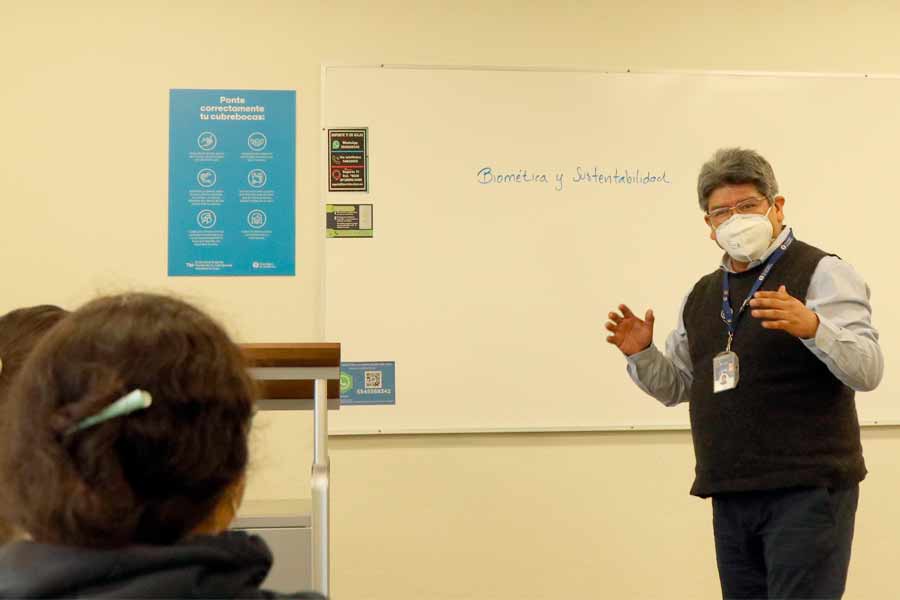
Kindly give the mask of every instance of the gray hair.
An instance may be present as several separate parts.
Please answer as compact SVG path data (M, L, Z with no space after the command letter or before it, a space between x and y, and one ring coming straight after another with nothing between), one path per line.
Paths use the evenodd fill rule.
M725 148L717 151L711 159L702 166L698 179L697 189L700 208L705 212L708 212L709 197L717 189L727 185L753 184L759 193L769 200L770 204L778 193L778 185L771 165L759 154L753 150L738 148Z

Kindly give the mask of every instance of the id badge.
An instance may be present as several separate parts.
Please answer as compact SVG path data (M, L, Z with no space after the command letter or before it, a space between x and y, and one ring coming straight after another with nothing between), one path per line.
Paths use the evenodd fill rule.
M713 360L713 383L714 393L718 393L724 391L736 388L739 380L739 363L737 355L731 351L725 351L715 356Z

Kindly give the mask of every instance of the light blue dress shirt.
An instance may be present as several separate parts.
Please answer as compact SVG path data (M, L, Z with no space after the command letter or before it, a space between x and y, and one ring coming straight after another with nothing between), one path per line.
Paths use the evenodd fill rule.
M869 391L877 387L883 375L883 357L878 341L878 333L871 323L870 289L852 266L835 256L827 256L821 259L812 275L806 297L806 306L818 315L819 326L814 337L800 340L844 384L856 391ZM676 329L667 338L664 354L654 345L627 358L629 375L639 388L665 405L671 406L688 401L693 378L687 331L684 324L683 311L689 294L682 300ZM764 262L787 237L790 231L786 226L759 260L749 264L750 269ZM732 273L730 259L726 253L721 268Z

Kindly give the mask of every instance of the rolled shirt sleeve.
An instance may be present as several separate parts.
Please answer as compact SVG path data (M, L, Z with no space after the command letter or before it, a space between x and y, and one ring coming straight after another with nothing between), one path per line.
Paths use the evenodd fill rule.
M683 320L683 311L687 298L686 294L679 310L677 327L669 335L666 341L665 355L652 343L647 349L627 357L627 370L630 377L641 390L653 397L666 406L673 406L689 400L692 381L692 373L687 334Z
M883 356L878 340L878 333L871 323L870 289L859 274L851 265L837 257L829 256L822 259L813 274L807 293L806 306L817 314L820 322L815 337L802 340L805 346L826 365L832 374L849 387L857 391L872 391L880 383L883 373Z

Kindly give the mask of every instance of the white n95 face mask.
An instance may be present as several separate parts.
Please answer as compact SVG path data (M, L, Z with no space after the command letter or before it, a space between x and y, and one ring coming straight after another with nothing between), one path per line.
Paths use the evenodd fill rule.
M765 215L753 214L734 214L715 230L718 245L738 262L747 263L760 259L771 243L774 232L771 221L767 218L771 208L771 204Z

